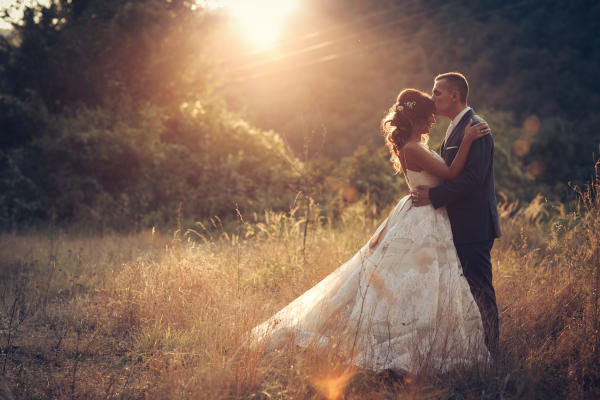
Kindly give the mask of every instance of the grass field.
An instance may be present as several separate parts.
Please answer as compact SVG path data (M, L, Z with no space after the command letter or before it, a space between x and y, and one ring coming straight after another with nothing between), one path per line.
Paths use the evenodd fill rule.
M247 217L228 235L215 218L212 225L166 235L151 231L131 235L75 236L58 233L3 234L0 238L0 366L2 370L0 397L31 399L322 399L326 398L367 399L591 399L600 397L600 299L600 205L597 182L582 190L579 208L571 213L544 203L540 197L528 205L505 204L501 208L502 237L495 244L492 254L501 325L500 357L489 367L398 380L386 375L347 369L292 348L265 355L240 347L245 333L309 288L350 257L367 240L379 221L368 216L367 207L357 204L344 211L342 219L334 223L311 221L305 234L304 218L296 213L273 213Z

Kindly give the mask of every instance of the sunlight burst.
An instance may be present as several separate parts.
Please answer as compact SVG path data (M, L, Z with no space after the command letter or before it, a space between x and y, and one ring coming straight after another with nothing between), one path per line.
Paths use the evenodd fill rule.
M312 382L316 389L328 400L338 400L342 398L345 389L356 372L356 368L350 366L347 370L340 374L330 374L326 376L318 378L313 378Z
M256 0L252 1L242 0L223 0L222 4L237 21L245 36L258 47L264 48L272 46L275 42L282 28L286 18L297 6L297 0Z

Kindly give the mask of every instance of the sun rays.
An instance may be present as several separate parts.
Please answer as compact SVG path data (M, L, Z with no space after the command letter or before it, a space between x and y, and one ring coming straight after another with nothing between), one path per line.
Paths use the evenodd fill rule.
M246 0L222 0L221 4L236 21L243 35L258 48L267 48L274 45L283 27L287 17L298 7L298 0L257 0L250 2Z

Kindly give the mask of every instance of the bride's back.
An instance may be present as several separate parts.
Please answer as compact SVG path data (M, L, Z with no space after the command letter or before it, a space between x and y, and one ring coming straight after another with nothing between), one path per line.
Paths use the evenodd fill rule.
M404 169L404 173L408 175L406 176L408 185L411 190L417 187L422 185L431 187L436 186L442 183L442 179L431 174L431 173L424 171L417 171L409 169ZM443 161L442 157L436 153L427 149L433 157ZM422 146L421 144L418 145Z
M415 171L410 169L405 171L408 176L407 182L410 189L416 189L416 187L421 185L426 186L433 187L438 185L442 183L441 179L425 171Z

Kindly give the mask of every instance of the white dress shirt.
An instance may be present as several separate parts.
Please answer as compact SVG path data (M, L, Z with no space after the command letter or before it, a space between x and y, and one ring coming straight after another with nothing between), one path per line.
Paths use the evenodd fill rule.
M460 112L459 112L451 122L448 127L445 136L444 142L447 141L454 128L460 121L465 114L470 110L471 110L471 107L467 106Z

